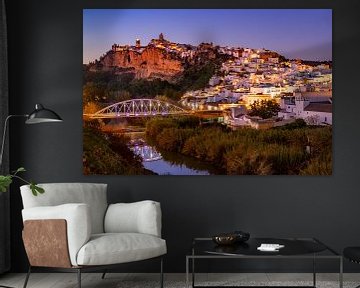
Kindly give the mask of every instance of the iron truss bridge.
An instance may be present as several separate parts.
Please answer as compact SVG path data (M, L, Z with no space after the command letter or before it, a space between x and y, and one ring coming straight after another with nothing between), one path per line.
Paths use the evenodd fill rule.
M175 105L168 103L164 101L153 99L134 99L130 100L119 102L106 107L100 110L93 114L85 114L83 115L93 119L110 118L117 118L140 117L165 116L172 115L181 115L190 114L191 112Z

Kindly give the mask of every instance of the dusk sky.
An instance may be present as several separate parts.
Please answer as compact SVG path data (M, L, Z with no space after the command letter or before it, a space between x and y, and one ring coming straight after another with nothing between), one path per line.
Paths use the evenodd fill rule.
M122 45L128 44L135 45L135 39L139 37L142 45L147 45L151 39L156 38L162 32L167 40L174 42L197 45L203 42L212 42L216 45L225 46L257 48L264 48L276 51L288 58L298 58L308 60L332 60L332 9L327 9L83 9L83 63L93 61L111 49L112 44L116 43Z

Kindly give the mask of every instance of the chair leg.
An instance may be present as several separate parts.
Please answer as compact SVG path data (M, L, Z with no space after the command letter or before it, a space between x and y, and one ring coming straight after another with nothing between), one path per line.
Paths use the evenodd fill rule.
M28 281L31 273L31 265L30 265L27 273L23 287L24 288L28 287L27 286Z
M164 279L163 266L163 257L161 257L160 264L160 287L163 288L164 286L163 281L164 283Z
M107 270L104 270L103 274L102 275L101 279L104 279L107 272Z
M77 276L78 288L81 288L81 269L77 269Z

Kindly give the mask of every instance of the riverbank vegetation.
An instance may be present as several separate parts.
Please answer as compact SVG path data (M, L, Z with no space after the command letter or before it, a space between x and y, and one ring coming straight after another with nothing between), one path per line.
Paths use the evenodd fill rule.
M124 136L120 136L109 133L105 134L101 131L97 121L84 121L83 134L83 171L84 175L136 175L153 174L152 172L147 170L143 167L141 158L132 152L127 145L129 139Z
M187 117L182 119L153 119L148 122L146 128L147 137L154 143L159 150L175 152L206 161L217 168L222 174L239 175L332 175L332 127L313 127L305 126L301 123L280 128L265 130L241 129L234 131L218 124L201 126L199 119L192 117Z

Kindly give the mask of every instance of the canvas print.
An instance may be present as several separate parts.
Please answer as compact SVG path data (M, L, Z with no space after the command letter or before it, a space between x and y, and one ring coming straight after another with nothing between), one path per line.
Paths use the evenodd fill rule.
M89 175L332 175L332 10L325 9L84 9L83 14L83 174Z

